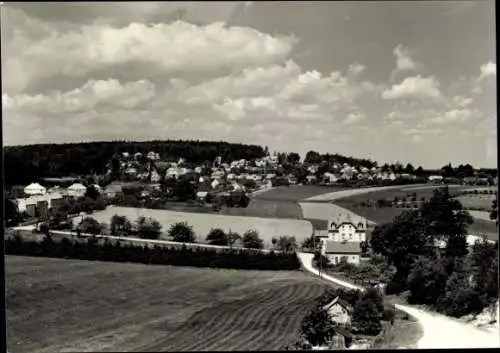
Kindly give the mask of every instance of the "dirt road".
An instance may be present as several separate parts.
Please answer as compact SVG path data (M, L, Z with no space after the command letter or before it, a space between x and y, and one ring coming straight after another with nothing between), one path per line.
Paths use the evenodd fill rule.
M405 312L417 319L423 330L423 336L416 344L415 348L424 349L449 348L491 348L500 347L500 340L498 332L486 329L481 329L440 314L428 312L405 305L394 305L397 309ZM314 274L319 276L319 271L312 266L313 254L300 253L298 255L305 269ZM360 287L344 281L336 279L323 273L322 272L321 278L351 289L363 289Z

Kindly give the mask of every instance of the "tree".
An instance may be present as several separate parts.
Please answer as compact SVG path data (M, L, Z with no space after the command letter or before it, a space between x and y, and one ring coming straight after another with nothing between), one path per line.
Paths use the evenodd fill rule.
M250 230L244 233L242 241L245 248L260 249L264 248L263 247L263 240L259 238L259 233L255 230Z
M100 194L96 187L94 185L90 185L86 188L85 197L89 198L93 200L97 200L98 197L99 199Z
M404 172L408 174L412 174L415 170L415 169L412 164L408 163L408 165L407 163L404 169Z
M216 229L211 229L206 238L207 241L212 245L224 245L222 246L228 245L228 237L226 233L221 229L219 228L214 228Z
M152 218L148 217L140 216L137 221L137 232L140 238L147 239L158 239L161 233L161 229L162 227L160 223L156 220Z
M466 263L461 259L457 259L454 267L454 271L446 282L445 290L442 296L438 299L436 304L438 311L450 316L459 317L472 313L478 313L483 309L484 305L479 292L475 288L471 287L469 282L470 272Z
M394 265L397 270L397 277L402 278L406 278L414 262L419 255L424 255L431 256L433 251L432 247L433 243L433 237L426 234L423 222L419 216L418 212L414 210L409 210L402 213L396 217L392 223L380 225L373 230L370 242L371 247L374 253L385 256L389 265Z
M168 235L175 241L177 242L194 243L196 238L193 230L191 226L186 222L179 222L174 224L170 227L168 231Z
M121 236L125 235L125 236L130 234L132 226L130 221L128 220L126 216L120 216L115 214L111 219L110 229L113 236Z
M374 300L371 298L363 298L354 305L352 317L352 326L357 332L368 335L376 335L382 330L381 320L383 317L383 308L381 313L379 309L378 301Z
M448 187L433 190L433 195L429 201L421 205L420 212L427 234L443 238L447 243L447 254L454 256L461 256L467 253L467 246L463 239L467 233L469 225L473 223L473 219L470 215L468 211L463 208L462 204L458 200L453 198L449 191Z
M282 251L287 252L293 252L295 251L297 246L295 237L283 236L281 236L277 241L277 248Z
M86 217L80 222L79 227L80 231L84 233L88 233L92 235L96 235L100 234L103 228L103 226L95 219L91 217Z
M473 278L473 287L480 293L485 295L486 297L491 298L498 297L498 249L495 245L490 243L486 240L478 241L472 246L472 251L470 256L471 270Z
M276 237L272 237L272 240L271 241L274 249L276 247L277 241Z
M410 292L409 302L413 304L435 304L439 298L443 295L448 275L445 265L442 259L436 259L432 260L422 256L415 264L408 277L407 282L408 288Z
M313 308L305 317L301 326L301 331L305 339L314 346L323 345L327 344L335 334L335 325L327 311L322 307L318 305Z
M286 163L294 165L300 161L300 155L298 153L292 152L286 156Z
M237 241L242 239L241 235L236 232L230 230L227 234L228 244L228 245L232 247L236 242Z
M498 208L497 206L498 198L495 198L492 202L492 206L490 211L490 215L489 216L491 220L495 220L498 227Z
M316 164L320 163L322 159L320 153L319 153L315 151L310 151L306 154L304 162L310 164Z
M7 199L5 199L5 212L6 226L11 227L9 226L17 225L22 219L21 215L18 211L17 205L11 200Z

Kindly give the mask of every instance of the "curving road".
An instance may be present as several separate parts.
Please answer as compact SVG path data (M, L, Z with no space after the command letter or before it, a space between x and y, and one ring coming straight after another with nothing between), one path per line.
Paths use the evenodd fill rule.
M432 349L447 348L451 349L462 348L493 348L500 347L500 334L498 331L478 328L443 315L429 312L406 305L399 305L395 304L396 308L407 313L417 319L423 330L423 336L417 343L416 348L423 349ZM341 280L332 277L323 273L320 275L318 270L313 267L313 254L305 253L299 253L298 256L305 269L321 278L342 286L352 289L358 289L363 290L363 288Z

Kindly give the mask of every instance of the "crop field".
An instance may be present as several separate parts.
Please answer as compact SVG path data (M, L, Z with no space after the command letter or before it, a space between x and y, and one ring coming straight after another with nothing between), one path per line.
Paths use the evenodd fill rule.
M314 218L326 220L329 220L340 214L347 216L351 215L353 218L357 218L360 215L347 209L331 203L304 202L300 202L300 206L304 215L304 218Z
M349 188L338 186L327 186L305 185L294 185L296 186L284 187L277 187L267 191L258 194L254 196L254 199L262 200L283 201L290 201L295 202L318 195L333 192L344 190Z
M281 272L221 270L183 267L158 266L10 256L5 256L6 307L8 349L12 352L31 352L138 351L276 350L295 339L301 320L313 304L314 299L321 295L328 284L301 272L285 271Z
M301 219L303 218L302 210L298 203L289 201L283 201L265 200L256 198L252 200L247 208L224 208L218 213L223 215L240 216L255 217L274 218Z
M460 201L464 207L469 208L485 210L485 211L491 209L492 201L497 197L494 195L483 195L480 194L476 195L462 195L455 198Z
M192 213L178 212L166 210L143 209L124 207L108 207L106 210L97 212L91 215L100 222L109 224L112 216L116 214L126 217L133 222L140 216L152 217L158 221L162 226L162 230L165 234L171 225L177 222L186 222L192 226L199 242L203 242L210 229L215 228L220 228L226 231L232 230L241 234L252 229L258 231L261 238L266 243L271 243L271 238L285 235L290 236L295 236L298 242L302 242L306 238L310 237L313 231L312 224L306 220L288 219L281 219L257 217L246 217L214 214Z

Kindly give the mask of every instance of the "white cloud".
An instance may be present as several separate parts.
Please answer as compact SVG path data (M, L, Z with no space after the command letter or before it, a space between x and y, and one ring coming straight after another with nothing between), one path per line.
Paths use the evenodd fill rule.
M473 99L469 97L460 96L456 96L453 98L453 102L460 108L464 108L468 106L473 103Z
M426 124L434 125L453 124L458 124L463 123L480 116L480 112L476 110L471 110L466 108L464 109L455 109L448 111L441 115L439 115L433 118L425 119Z
M357 112L358 113L350 113L343 122L343 124L348 124L346 125L355 124L366 119L367 118L365 114Z
M281 62L288 57L296 40L290 37L274 37L247 27L228 27L223 23L214 23L203 27L181 21L177 21L169 24L161 23L151 25L132 23L125 27L117 28L106 25L85 25L79 31L53 32L42 40L30 40L24 32L18 31L18 39L23 39L25 45L6 51L4 73L7 78L5 90L10 93L22 92L30 82L43 79L55 75L62 75L82 77L94 71L112 68L120 65L142 63L145 67L154 66L165 75L169 73L188 74L195 72L207 72L225 69L238 70L253 66L266 66Z
M480 67L480 75L478 79L478 81L481 81L488 77L492 77L496 76L496 63L494 63L490 61L491 62L489 62L485 64Z
M418 74L417 76L405 78L400 84L396 84L391 87L391 89L385 90L382 94L382 99L388 100L404 98L425 99L437 99L441 97L441 94L439 90L439 84L433 76L425 78Z
M405 70L416 70L418 66L416 62L411 58L410 51L402 46L400 43L394 50L393 52L397 59L396 61L397 67L397 69L402 71Z
M365 72L366 67L362 65L357 63L354 63L350 65L349 64L348 73L349 74L353 76L357 76L363 72L364 70Z

